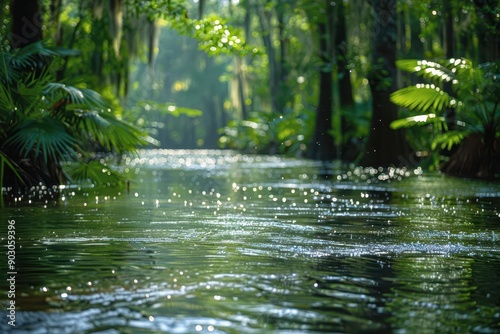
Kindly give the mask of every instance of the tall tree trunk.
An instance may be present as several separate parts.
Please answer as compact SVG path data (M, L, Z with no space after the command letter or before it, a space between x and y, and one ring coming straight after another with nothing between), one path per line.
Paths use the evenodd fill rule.
M276 99L276 107L279 112L283 112L287 103L291 100L290 94L291 90L287 86L287 82L289 74L289 71L287 63L288 53L288 39L285 33L287 29L285 19L285 9L286 11L285 3L280 3L276 8L276 15L278 23L278 32L280 49L277 70L276 82L275 84L277 87L278 95Z
M279 111L277 104L278 88L276 84L277 80L277 70L276 51L272 40L271 33L271 13L261 5L257 9L260 25L262 30L262 34L261 34L264 46L266 50L268 61L270 95L271 107L273 111Z
M386 167L392 165L405 165L409 154L409 148L402 131L396 131L390 128L390 123L398 118L398 108L390 100L390 95L396 88L397 71L395 66L397 29L396 24L396 2L392 0L372 0L372 9L375 14L375 20L373 28L373 50L372 71L370 75L370 85L372 93L372 117L369 136L365 154L361 162L364 166L379 166Z
M479 52L480 62L497 61L500 57L500 18L498 15L498 0L473 0L480 23L477 30L479 41Z
M20 48L43 39L42 28L42 17L38 0L12 0L10 5L12 18L12 23L10 41L11 46L13 49Z
M325 65L319 74L320 82L319 102L316 114L316 119L314 133L312 141L309 146L306 156L311 159L326 161L333 161L336 155L335 147L332 135L330 133L332 129L333 86L332 81L332 66L326 62L331 62L331 59L325 59ZM328 55L329 51L328 42L329 36L327 28L327 23L321 21L318 25L320 52L322 56Z
M342 114L341 117L342 149L340 153L340 157L342 161L350 162L354 161L358 153L358 149L349 136L356 126L347 119L346 114L351 111L354 106L354 102L350 72L347 66L348 49L345 5L343 1L339 1L337 4L337 23L335 29L336 35L335 39L337 47L337 52L336 56L338 71L338 78L339 100Z
M443 0L443 9L445 21L444 23L443 36L445 51L446 58L456 57L456 44L453 24L453 20L454 16L452 7L451 0Z

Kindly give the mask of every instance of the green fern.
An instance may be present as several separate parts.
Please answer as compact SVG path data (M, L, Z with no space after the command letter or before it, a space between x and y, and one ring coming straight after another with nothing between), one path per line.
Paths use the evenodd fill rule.
M393 121L391 124L391 128L396 129L403 128L407 128L411 127L415 125L432 125L440 130L447 130L447 125L444 117L437 117L436 114L430 113L431 114L426 114L413 116Z
M400 106L413 110L424 112L437 113L442 112L443 109L447 107L452 107L455 103L453 99L445 92L440 88L432 84L417 84L417 85L404 88L394 92L391 96L391 101Z
M453 130L437 134L432 142L431 149L434 150L438 147L449 150L455 145L458 144L465 138L473 132L471 131L457 131Z
M482 150L488 154L484 161L494 160L495 143L500 133L500 83L498 79L500 70L500 62L491 62L476 66L468 59L448 59L433 61L411 60L397 60L397 66L401 69L421 77L425 82L400 89L391 95L392 102L412 112L425 113L420 115L403 118L390 123L394 129L426 124L432 127L433 136L430 149L450 150L455 146L461 144L465 139L474 135L481 140L483 146L489 148ZM489 165L485 163L484 169L489 171L470 171L471 175L491 175L493 163ZM447 119L450 110L454 110L453 118ZM471 149L467 148L460 154L469 154ZM461 173L460 167L456 170Z

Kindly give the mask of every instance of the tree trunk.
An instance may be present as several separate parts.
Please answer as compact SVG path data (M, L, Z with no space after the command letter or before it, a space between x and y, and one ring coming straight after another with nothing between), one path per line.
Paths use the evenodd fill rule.
M497 61L500 57L500 19L498 16L498 0L473 0L480 24L478 26L477 32L479 40L479 52L480 62Z
M261 6L257 9L260 25L262 30L262 34L261 34L264 46L266 50L268 61L269 80L270 96L271 107L273 111L279 111L277 104L278 88L276 83L277 81L277 69L276 52L271 35L271 16L270 12Z
M337 47L337 53L336 57L338 70L338 78L339 100L342 114L341 117L341 125L342 141L343 145L340 154L341 160L347 162L353 162L359 153L359 150L354 143L350 135L353 132L356 125L351 123L345 115L352 110L354 106L354 102L350 72L347 66L348 63L347 56L348 47L347 40L346 14L345 7L343 0L337 3L337 23L335 28L336 35L335 39Z
M319 101L316 116L315 128L313 138L308 148L306 156L311 159L326 161L330 161L334 160L336 153L333 138L330 133L332 129L333 86L332 81L332 68L326 62L331 60L325 59L325 64L319 75L320 81ZM320 43L320 51L322 55L327 55L329 51L328 44L328 40L329 36L326 23L322 22L318 24L318 30Z
M12 49L21 48L34 42L40 41L43 37L42 30L42 17L39 5L38 0L12 0L11 5L12 25L11 29L10 42Z
M361 162L363 166L386 167L393 165L408 165L409 148L402 131L396 131L390 128L390 123L398 118L398 107L390 101L390 94L396 90L397 69L395 65L396 55L396 40L397 36L396 19L397 14L395 1L389 0L372 0L372 8L375 14L375 20L373 30L373 50L372 71L370 75L370 85L372 93L372 117L369 136L365 154Z
M485 138L480 134L473 134L464 139L458 148L449 159L441 168L442 171L448 174L460 177L478 178L485 179L494 179L496 173L500 172L500 141L496 139L492 127L486 130Z

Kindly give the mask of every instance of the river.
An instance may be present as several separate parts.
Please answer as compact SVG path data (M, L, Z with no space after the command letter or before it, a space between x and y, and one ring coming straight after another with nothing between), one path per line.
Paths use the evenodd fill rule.
M239 154L231 151L150 150L123 161L122 171L131 176L130 189L66 187L57 203L17 203L0 210L2 244L7 245L9 221L15 231L15 268L8 268L7 252L0 261L5 277L15 270L15 282L2 280L0 332L11 332L8 306L15 302L15 333L422 333L500 333L500 183L459 179L420 170L351 168L344 170L304 159ZM15 296L7 296L14 288Z

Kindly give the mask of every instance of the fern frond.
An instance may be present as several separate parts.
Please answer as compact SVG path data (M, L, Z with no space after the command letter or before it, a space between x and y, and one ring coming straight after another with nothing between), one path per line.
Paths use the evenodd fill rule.
M435 112L437 113L441 111L446 107L452 107L451 103L452 99L448 94L436 86L427 84L417 84L416 86L412 86L401 89L391 94L390 98L393 103L411 110L416 110L424 112Z
M434 151L438 146L442 149L450 150L454 145L458 144L466 137L471 134L471 131L452 130L452 131L443 132L437 135L432 142L431 147Z
M413 73L426 79L434 81L439 83L452 81L455 75L453 71L447 67L437 62L425 60L407 59L396 61L396 66L402 70L411 73Z
M435 125L438 129L442 129L447 127L446 122L444 117L438 117L434 114L426 114L414 116L396 120L390 123L390 127L393 129L407 128L411 127L415 125L426 125L431 124Z

